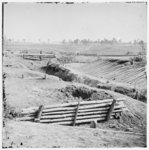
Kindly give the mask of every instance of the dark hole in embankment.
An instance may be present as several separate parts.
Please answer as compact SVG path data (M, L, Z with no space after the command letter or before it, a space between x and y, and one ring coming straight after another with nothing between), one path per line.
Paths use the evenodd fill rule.
M107 61L114 63L117 63L117 65L121 64L119 65L124 64L130 62L130 60L126 60L114 59L108 59Z
M60 68L59 64L51 64L48 66L42 67L41 69L43 70L48 74L57 76L61 78L62 80L67 81L71 81L75 80L75 75L73 73L69 73L71 72L67 69L62 67L62 65Z
M112 98L114 97L109 94L103 91L99 91L88 88L87 87L79 86L69 85L71 86L68 86L64 88L63 88L59 90L67 96L67 97L71 97L71 96L83 99L84 100L89 100L87 101L94 100L100 100Z

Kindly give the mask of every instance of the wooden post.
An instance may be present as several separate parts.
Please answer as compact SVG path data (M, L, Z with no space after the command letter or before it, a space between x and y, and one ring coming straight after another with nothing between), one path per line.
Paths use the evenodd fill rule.
M39 56L40 61L43 59L41 58L43 57Z
M74 119L73 126L75 126L77 117L78 112L80 104L80 103L79 101L76 109L76 111Z
M44 108L44 106L43 105L39 106L39 107L37 115L37 119L36 117L34 121L36 122L40 122L40 117L41 119L42 112Z
M114 106L116 102L115 98L112 103L108 112L106 121L109 121L114 108Z
M49 63L48 61L47 65L44 77L45 80L46 78L46 76L48 68Z

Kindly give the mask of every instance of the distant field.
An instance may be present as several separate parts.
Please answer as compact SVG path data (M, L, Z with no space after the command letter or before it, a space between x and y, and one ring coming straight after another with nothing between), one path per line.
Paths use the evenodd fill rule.
M50 51L57 52L70 52L77 53L75 52L89 54L108 55L124 55L128 52L130 52L132 54L136 54L141 51L141 49L140 45L126 44L116 44L112 45L102 44L85 44L87 45L79 44L31 44L29 45L25 44L27 45L23 44L25 45L5 45L5 49L12 50L16 51L27 50L31 52L38 52L42 50L44 52L52 52Z

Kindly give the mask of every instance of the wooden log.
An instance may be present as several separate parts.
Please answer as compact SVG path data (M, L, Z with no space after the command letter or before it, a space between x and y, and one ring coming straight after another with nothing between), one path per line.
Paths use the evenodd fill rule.
M41 119L40 122L49 122L47 123L57 122L70 121L74 121L74 118L73 117L69 117L67 118L53 119ZM107 114L102 114L100 115L93 115L83 116L77 117L77 120L90 119L94 118L98 118L105 117L106 119Z
M87 119L83 120L79 120L75 123L78 125L79 124L89 123L95 119L99 122L99 121L103 121L107 118L103 117L101 118ZM63 122L56 122L50 123L53 125L72 125L73 123L73 121L65 121ZM49 122L45 122L43 123L47 123ZM111 119L113 118L112 116Z
M113 111L115 103L116 103L116 100L113 100L113 101L108 112L106 120L109 121Z
M111 105L111 103L107 103L103 104L97 104L93 105L83 106L81 107L80 105L80 110L83 109L95 108L106 107Z
M112 104L112 99L107 99L109 100L98 101L100 100L92 101L84 101L80 102L80 106L84 105L88 105L95 104L107 103L111 102ZM63 107L72 107L77 105L79 103L75 102L71 102L73 103L64 104L54 105L49 106L45 106L45 109L49 109Z
M43 114L42 112L41 119L45 119L60 118L72 117L76 114L74 113L76 112L72 111L67 113L62 114L62 112L59 112L60 115L54 114L50 115L52 114ZM84 111L78 112L78 116L92 115L95 114L102 114L107 113L107 111L109 108L106 110L101 110L101 111L97 109L91 111L87 111L83 112ZM20 116L20 120L21 118L23 119L27 118L31 119L35 119L37 115L37 113L34 113L30 114L25 114L24 116ZM114 115L116 113L121 113L123 111L127 110L127 108L123 108L123 109L114 110L112 115Z
M104 104L100 104L90 105L92 104L85 106L81 106L80 104L80 109L83 109L94 108L108 106L110 106L111 103L106 103ZM60 107L58 108L44 109L43 112L49 112L54 111L67 110L73 110L76 108L72 107Z
M82 101L80 102L80 106L84 105L93 104L110 103L108 102L111 102L112 104L113 99L108 99L104 100L100 100L88 101ZM68 105L68 107L77 105L77 102L71 102L73 103L62 104L58 104L47 106L44 107L44 109L58 108L61 107L67 107ZM123 98L119 98L118 97L117 102L126 100Z
M64 121L62 122L58 122L50 123L52 125L72 125L73 123L73 121ZM86 120L80 120L76 122L76 124L80 124L89 123L93 120L95 119L84 119ZM96 119L98 122L101 121L105 121L106 118L102 117L104 118L98 118ZM113 115L112 117L111 115L111 119L114 119ZM50 122L41 122L44 123L48 123Z
M80 106L79 108L79 112L81 110L88 109L97 108L110 107L110 104L99 104L95 105L85 106ZM67 107L65 108L60 108L48 109L50 110L46 109L46 111L44 108L43 113L52 112L65 111L71 111L69 110L73 111L76 109L73 107ZM115 106L115 110L117 108L122 108L126 107L122 104L118 106Z
M56 104L48 106L44 106L44 111L45 109L54 108L65 107L69 106L73 106L77 105L77 102L71 102L73 103L63 104ZM96 104L97 103L112 102L112 99L106 99L108 100L104 100L98 101L100 100L90 101L84 101L80 102L80 105L82 105L94 103ZM22 110L22 113L25 113L34 112L38 110L38 107L33 107L29 108L26 108ZM123 98L119 98L118 97L117 102L126 100Z
M42 119L51 119L64 118L71 117L75 117L75 113L76 114L74 111L73 113L62 115L51 115L47 116L46 114L46 116L42 115L41 118ZM99 112L96 111L94 112L82 113L78 113L77 116L79 117L80 116L93 115L97 115L100 114L98 115L103 114L107 114L107 111L97 111ZM121 111L120 110L120 112L121 112Z
M36 122L40 122L40 120L44 106L42 105L38 107L40 108L39 109L37 115L37 119L36 117L34 121Z
M67 110L55 111L51 111L43 110L42 115L55 115L58 114L56 115L61 114L61 115L64 114L73 113L75 110L71 108L71 110ZM38 109L36 107L33 109L27 109L20 113L20 115L26 116L27 115L32 115L30 114L34 115L37 114ZM108 110L109 109L109 105L108 107L95 108L85 109L79 110L78 113L85 112L99 111ZM125 107L125 106L121 104L122 105L116 106L115 105L114 110L124 109Z
M62 120L63 122L63 119L67 118L71 118L69 117L73 118L75 116L74 112L73 114L60 115L46 116L41 116L41 120L46 120L57 121ZM88 118L88 117L91 118L89 117L99 116L99 117L103 116L107 116L107 111L103 112L96 112L84 113L78 114L78 119L83 119L83 117ZM116 111L112 111L114 112L110 115L115 116L115 113L121 113L122 111L123 110L120 110Z
M78 112L78 116L82 116L94 114L104 114L108 112L107 110L100 111L96 110L98 111L84 112ZM46 118L46 116L50 116L50 118L53 118L65 116L67 117L68 115L72 114L73 117L75 113L76 112L72 112L70 113L58 115L57 114L55 115L46 115L42 114L41 118ZM114 110L113 113L119 113L123 111L123 109L118 109L120 110ZM125 109L124 108L124 110L125 110Z
M98 113L102 114L103 113L107 113L107 110L99 111L97 109L97 111L83 112L79 112L78 110L78 114L79 116L82 115L90 114L94 113ZM61 113L60 115L54 114L53 115L49 114L51 116L49 117L59 116L57 117L62 116L64 115L64 116L69 114L73 114L74 116L75 112L76 111L74 111L67 113L63 114ZM42 118L44 116L49 116L46 114L42 114ZM122 111L122 110L121 109L121 111Z
M71 110L69 111L65 111L51 112L43 112L42 114L43 116L48 115L57 115L61 114L61 115L70 113L74 113L76 111ZM107 110L110 108L108 107L104 107L102 108L97 108L93 109L95 108L91 109L79 110L78 113L84 112L88 112L97 111Z
M71 111L65 111L51 112L44 112L43 111L42 116L49 115L59 115L60 113L60 115L72 113L76 112L73 110L69 110ZM78 113L92 112L95 111L105 111L109 109L109 107L105 107L101 108L97 108L89 109L79 110ZM114 111L116 111L121 110L121 111L127 108L119 106L116 106L115 108L114 106Z
M80 104L80 103L79 101L76 109L76 111L74 119L73 126L75 126L77 117Z
M89 123L95 119L98 121L96 122L103 121L107 118L106 117L102 117L100 118L91 118L83 120L77 120L76 124L88 123L87 122Z

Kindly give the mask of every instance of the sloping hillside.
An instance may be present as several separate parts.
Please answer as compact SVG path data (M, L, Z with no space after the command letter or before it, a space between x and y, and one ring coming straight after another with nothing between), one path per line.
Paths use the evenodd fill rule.
M146 77L145 73L146 71L145 67L137 64L131 65L126 63L126 64L123 63L111 62L107 60L99 60L95 62L82 65L79 68L79 66L76 68L75 69L79 70L79 71L95 77L104 78L109 79L107 80L112 80L120 82L127 83L134 85L138 88L141 89L146 89Z

